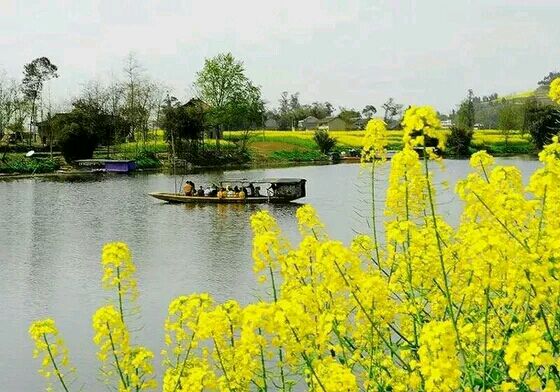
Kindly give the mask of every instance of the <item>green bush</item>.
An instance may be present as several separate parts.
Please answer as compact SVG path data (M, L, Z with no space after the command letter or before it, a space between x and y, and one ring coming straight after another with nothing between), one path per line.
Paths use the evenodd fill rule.
M314 134L313 138L319 149L323 154L328 154L335 146L337 142L335 138L330 136L329 132L325 130L317 130Z
M96 135L90 131L87 127L84 127L76 123L71 123L64 127L59 143L60 148L65 160L69 163L78 159L87 159L92 158L95 149L98 143L98 139Z
M21 158L11 160L6 163L2 166L0 166L0 172L13 174L18 173L24 174L47 173L51 173L59 169L61 164L56 160L45 159Z
M136 155L134 159L136 163L137 169L146 169L157 168L161 166L161 162L157 159L156 152L152 150L148 149L143 149Z
M535 105L528 108L525 114L525 122L524 126L530 133L533 141L538 150L542 150L543 146L550 143L552 137L560 132L560 111L556 108L552 106L543 106Z
M446 141L446 153L451 156L455 156L462 157L469 156L470 151L469 149L472 139L473 135L473 131L471 130L459 127L452 127L449 135Z

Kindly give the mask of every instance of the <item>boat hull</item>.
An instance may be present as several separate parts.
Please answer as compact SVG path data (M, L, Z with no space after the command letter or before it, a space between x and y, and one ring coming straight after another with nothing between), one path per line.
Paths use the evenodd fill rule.
M247 204L270 203L288 203L298 198L274 197L268 197L264 196L258 197L234 198L223 198L204 196L188 196L179 194L162 192L154 192L148 194L157 199L173 203L197 203L220 204Z

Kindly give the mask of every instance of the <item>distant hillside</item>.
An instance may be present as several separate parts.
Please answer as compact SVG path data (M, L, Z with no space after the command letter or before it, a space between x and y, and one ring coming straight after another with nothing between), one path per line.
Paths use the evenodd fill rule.
M499 111L506 105L514 104L522 106L528 99L533 98L537 100L540 104L547 105L555 105L555 103L548 98L549 86L539 86L537 89L500 96L494 100L477 102L475 104L475 122L481 124L485 128L489 128L493 129L498 127Z
M499 103L505 100L509 102L522 103L529 98L535 97L539 103L549 105L555 104L550 100L548 96L549 86L540 86L535 90L530 90L522 92L514 93L504 96L500 96L496 99L488 102L480 102L483 103Z
M514 100L512 101L519 100L524 100L530 97L536 96L535 95L535 90L530 90L528 91L520 92L498 97L496 100L490 101L493 102L500 101L504 99L509 101L510 100Z

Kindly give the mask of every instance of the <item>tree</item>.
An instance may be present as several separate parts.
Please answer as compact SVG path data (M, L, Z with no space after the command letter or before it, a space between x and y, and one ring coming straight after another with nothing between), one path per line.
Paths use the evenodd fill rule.
M52 64L47 57L39 57L24 66L24 76L22 81L22 85L24 96L28 99L31 104L31 111L29 127L30 136L29 143L31 145L32 124L36 123L37 101L41 99L44 83L50 79L58 77L57 71L58 69L56 65Z
M516 130L520 130L522 127L522 116L521 111L519 106L512 103L508 103L503 106L499 111L499 117L498 124L501 131L504 137L506 148L509 141L509 137L512 131Z
M4 135L5 131L12 122L16 114L18 106L18 101L20 101L20 86L13 80L6 78L4 74L0 74L0 140Z
M301 104L299 100L299 93L290 94L285 90L280 96L278 109L274 111L274 118L278 121L279 129L290 129L291 127L296 125L296 122L309 116L311 116L322 119L328 116L332 115L334 107L330 102L314 102L311 104Z
M73 109L69 112L54 116L51 121L45 121L41 124L49 131L58 135L58 144L65 159L69 162L79 159L91 158L96 147L100 144L110 145L114 143L116 137L126 133L131 127L130 123L121 116L111 114L107 98L107 91L98 82L90 82L83 91L81 96L72 102Z
M552 137L559 134L560 130L560 112L555 106L541 105L534 99L529 100L525 107L523 122L523 128L529 132L535 145L539 151L546 145L550 143Z
M291 94L290 99L289 106L290 104L290 109L293 111L295 111L301 108L301 105L299 101L299 92L295 92L297 93Z
M21 86L15 80L6 78L4 74L0 74L0 145L5 146L0 160L4 161L9 148L10 144L15 141L22 138L24 120L28 113L28 107L27 103L21 94Z
M548 72L550 73L538 82L538 85L543 86L549 86L552 81L557 78L560 77L560 72L555 71L553 72Z
M398 127L400 123L400 116L402 115L402 111L403 105L395 102L393 98L389 98L382 106L384 113L384 121L389 129L394 129Z
M357 120L361 118L361 116L360 112L354 109L347 109L343 107L338 108L340 111L338 117L343 120L348 124L352 124Z
M163 119L161 125L165 129L167 141L171 141L172 135L177 142L183 140L195 145L202 138L204 129L206 106L200 99L193 99L185 104L181 104L175 97L169 97L163 108Z
M460 128L468 130L472 130L474 128L475 120L475 115L474 96L473 91L469 88L466 100L462 101L456 115L456 125Z
M472 140L473 132L472 130L462 128L455 126L453 126L449 135L446 140L446 151L450 156L464 157L470 155L470 145Z
M159 105L158 101L154 106L154 102L160 99L161 92L157 90L157 85L151 81L144 74L144 69L134 54L130 53L126 58L124 67L125 79L122 86L122 91L124 95L124 104L121 110L121 113L131 125L130 130L127 136L129 140L133 140L137 141L138 136L136 132L141 131L142 141L145 146L147 138L147 134L151 112L155 106ZM154 98L155 94L159 98Z
M315 117L319 119L322 119L331 115L333 111L333 105L328 102L321 103L319 102L314 102L310 105L304 105L303 107L304 111L308 111L310 115Z
M205 60L204 68L197 73L195 85L199 98L209 106L208 115L208 124L219 131L215 134L218 140L221 136L221 131L225 129L245 129L250 126L263 124L264 104L261 98L260 87L254 85L245 74L245 69L243 63L235 59L231 53L225 53Z
M373 115L377 113L377 109L372 105L366 105L362 111L363 116L367 119L371 119L373 116Z

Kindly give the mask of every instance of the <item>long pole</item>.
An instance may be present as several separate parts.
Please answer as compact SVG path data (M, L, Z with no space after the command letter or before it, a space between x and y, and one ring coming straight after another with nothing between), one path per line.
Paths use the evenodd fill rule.
M175 194L178 194L177 190L176 171L175 154L174 135L174 131L172 126L171 128L171 137L172 157L173 176L174 180L174 190ZM167 104L168 110L167 115L169 115L170 107L171 109L171 104L170 100L169 93L167 93Z

